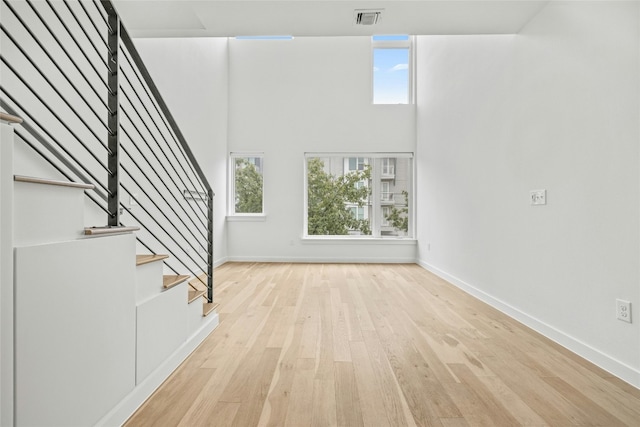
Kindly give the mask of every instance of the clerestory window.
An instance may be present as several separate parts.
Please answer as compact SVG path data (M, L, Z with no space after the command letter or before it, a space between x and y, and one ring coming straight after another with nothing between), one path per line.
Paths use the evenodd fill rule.
M373 104L413 104L413 86L412 38L407 35L378 35L372 37L373 75Z

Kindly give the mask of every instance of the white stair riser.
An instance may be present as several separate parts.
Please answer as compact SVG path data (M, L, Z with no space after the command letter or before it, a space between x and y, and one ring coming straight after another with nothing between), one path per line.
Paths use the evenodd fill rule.
M140 384L144 379L164 362L182 344L187 340L187 283L182 283L146 301L137 307L137 341L136 364L136 384Z
M84 190L77 188L21 182L14 182L14 246L25 246L73 240L83 237L84 221Z
M143 303L149 299L156 296L164 291L163 282L163 264L161 261L157 261L145 264L138 265L136 269L136 276L137 280L136 287L136 304L138 305Z
M203 304L207 299L200 297L188 305L188 328L187 332L189 337L196 333L206 322L208 320L203 315Z

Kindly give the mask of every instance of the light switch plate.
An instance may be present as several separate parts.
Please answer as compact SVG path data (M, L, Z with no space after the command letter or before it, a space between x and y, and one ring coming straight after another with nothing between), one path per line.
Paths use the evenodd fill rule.
M531 190L530 193L530 201L531 205L546 205L546 191L545 189L542 189L538 190Z

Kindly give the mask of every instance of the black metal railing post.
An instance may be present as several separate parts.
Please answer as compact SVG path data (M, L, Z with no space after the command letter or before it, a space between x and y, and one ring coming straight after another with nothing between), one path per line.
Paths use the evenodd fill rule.
M118 74L119 66L118 61L119 39L120 24L118 15L110 1L101 1L108 16L108 24L109 30L107 40L108 47L107 64L109 70L108 75L108 151L108 178L107 182L108 196L107 205L108 213L108 226L118 226L120 222L119 190L120 186L119 179L119 172L120 162L119 155L120 151L119 130L119 102L118 95L119 91Z
M207 271L208 276L207 281L207 301L212 304L213 300L213 201L214 193L210 188L207 195L209 197L207 198L208 216L207 249L208 254Z

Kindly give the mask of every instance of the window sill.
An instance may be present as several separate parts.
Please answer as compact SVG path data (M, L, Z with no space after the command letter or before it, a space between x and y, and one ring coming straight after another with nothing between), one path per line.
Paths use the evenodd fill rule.
M262 222L266 221L266 215L262 214L257 214L259 215L230 215L226 216L226 221L229 222Z
M302 244L315 244L360 245L366 244L367 245L416 245L418 241L414 238L404 237L382 237L378 238L372 237L351 237L329 236L306 236L301 238Z

